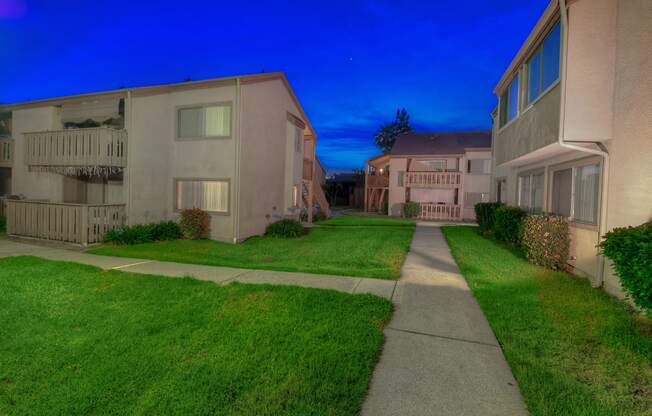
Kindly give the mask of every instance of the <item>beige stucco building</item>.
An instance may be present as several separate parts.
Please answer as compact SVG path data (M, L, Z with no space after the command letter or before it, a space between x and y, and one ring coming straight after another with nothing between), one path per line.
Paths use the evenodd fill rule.
M283 73L268 73L118 90L27 102L0 106L4 137L0 141L0 160L2 193L23 196L22 200L6 199L7 232L14 235L83 244L98 242L108 229L128 224L148 223L177 218L182 208L200 207L211 215L211 238L233 243L264 232L269 223L288 216L298 217L302 211L310 219L317 200L324 210L328 208L319 185L314 184L316 133Z
M365 178L365 211L387 211L388 215L400 217L403 213L403 205L407 202L415 202L420 204L419 218L433 220L475 220L474 203L490 200L491 136L490 131L470 131L468 132L437 132L409 133L399 136L390 152L377 156L366 161Z
M615 227L639 225L652 219L652 81L650 74L652 62L652 2L648 0L552 0L494 90L500 101L494 113L492 195L494 199L532 211L552 212L569 217L571 221L571 266L577 274L587 276L595 286L602 286L612 294L621 295L620 286L608 262L598 255L596 247L602 235Z

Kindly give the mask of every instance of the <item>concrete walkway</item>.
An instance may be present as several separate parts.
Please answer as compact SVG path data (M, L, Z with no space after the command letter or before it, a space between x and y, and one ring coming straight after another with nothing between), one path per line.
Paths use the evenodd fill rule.
M233 282L260 284L294 285L298 286L325 289L331 289L347 293L370 293L390 300L397 285L397 281L366 278L272 271L197 265L139 259L104 256L89 254L78 251L22 243L0 238L0 257L28 255L59 261L68 261L95 266L107 270L117 270L134 273L175 277L191 277L201 280L211 281L223 285Z
M393 415L409 416L442 415L528 415L515 380L490 327L452 257L440 228L435 225L419 223L394 296L395 312L385 332L386 341L380 360L375 370L367 399L363 407L362 415L376 416Z

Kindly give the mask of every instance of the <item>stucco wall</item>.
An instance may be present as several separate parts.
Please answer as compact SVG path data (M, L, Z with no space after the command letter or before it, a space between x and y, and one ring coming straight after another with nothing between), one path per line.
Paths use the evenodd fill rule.
M407 169L407 158L390 158L390 168L388 204L389 215L396 216L402 215L402 207L406 200L406 188L403 186L399 186L399 176L400 172L405 172Z
M560 102L560 88L558 83L530 107L495 134L494 139L494 155L497 164L501 164L545 146L558 140L559 130Z

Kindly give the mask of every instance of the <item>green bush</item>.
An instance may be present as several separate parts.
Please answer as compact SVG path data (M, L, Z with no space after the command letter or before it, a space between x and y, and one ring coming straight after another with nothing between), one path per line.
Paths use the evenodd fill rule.
M505 206L500 206L495 210L493 233L496 239L514 245L519 244L520 240L521 227L522 221L526 214L524 211L517 207Z
M380 214L384 214L384 215L388 214L388 207L389 209L388 203L387 201L383 201L380 206Z
M328 217L326 213L322 210L318 210L313 216L313 221L323 221L327 219L328 219Z
M271 224L267 227L266 234L271 237L282 238L294 238L299 237L305 234L306 230L298 221L290 219L284 219Z
M525 250L529 262L555 270L564 270L568 261L570 241L569 225L567 219L560 216L544 214L537 214L535 215L529 215L524 218L522 224L521 243Z
M636 227L617 228L607 233L604 240L600 244L601 252L612 261L616 273L619 277L624 290L636 305L646 310L647 314L652 316L652 221Z
M179 225L172 221L166 221L156 224L139 224L112 230L105 234L104 241L108 243L128 245L147 243L155 241L177 239L181 237L181 233Z
M6 218L4 216L0 216L0 232L4 232L6 228Z
M183 237L189 239L199 239L208 238L210 234L210 217L208 213L198 208L194 208L190 209L185 209L181 211L180 227Z
M420 211L420 204L416 202L406 202L403 206L403 216L407 218L415 218L419 215Z
M476 216L476 220L480 229L483 234L489 234L493 232L495 219L495 213L498 208L502 206L502 204L498 202L483 202L475 204L474 208Z

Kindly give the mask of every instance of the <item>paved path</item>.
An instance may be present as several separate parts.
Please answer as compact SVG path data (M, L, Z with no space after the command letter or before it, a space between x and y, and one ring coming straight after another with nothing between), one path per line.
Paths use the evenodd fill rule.
M72 250L27 244L0 238L0 257L23 255L30 255L58 261L69 261L96 266L107 270L111 269L135 273L167 276L172 277L192 277L197 279L211 281L224 285L232 282L289 285L335 290L348 293L372 293L390 300L398 282L392 280L299 273L245 269L187 264L95 255Z
M418 224L410 251L403 267L401 277L392 299L395 305L395 313L385 332L385 345L379 362L375 370L367 399L363 407L362 415L376 416L477 415L527 415L517 384L490 327L453 259L439 227L426 224Z

